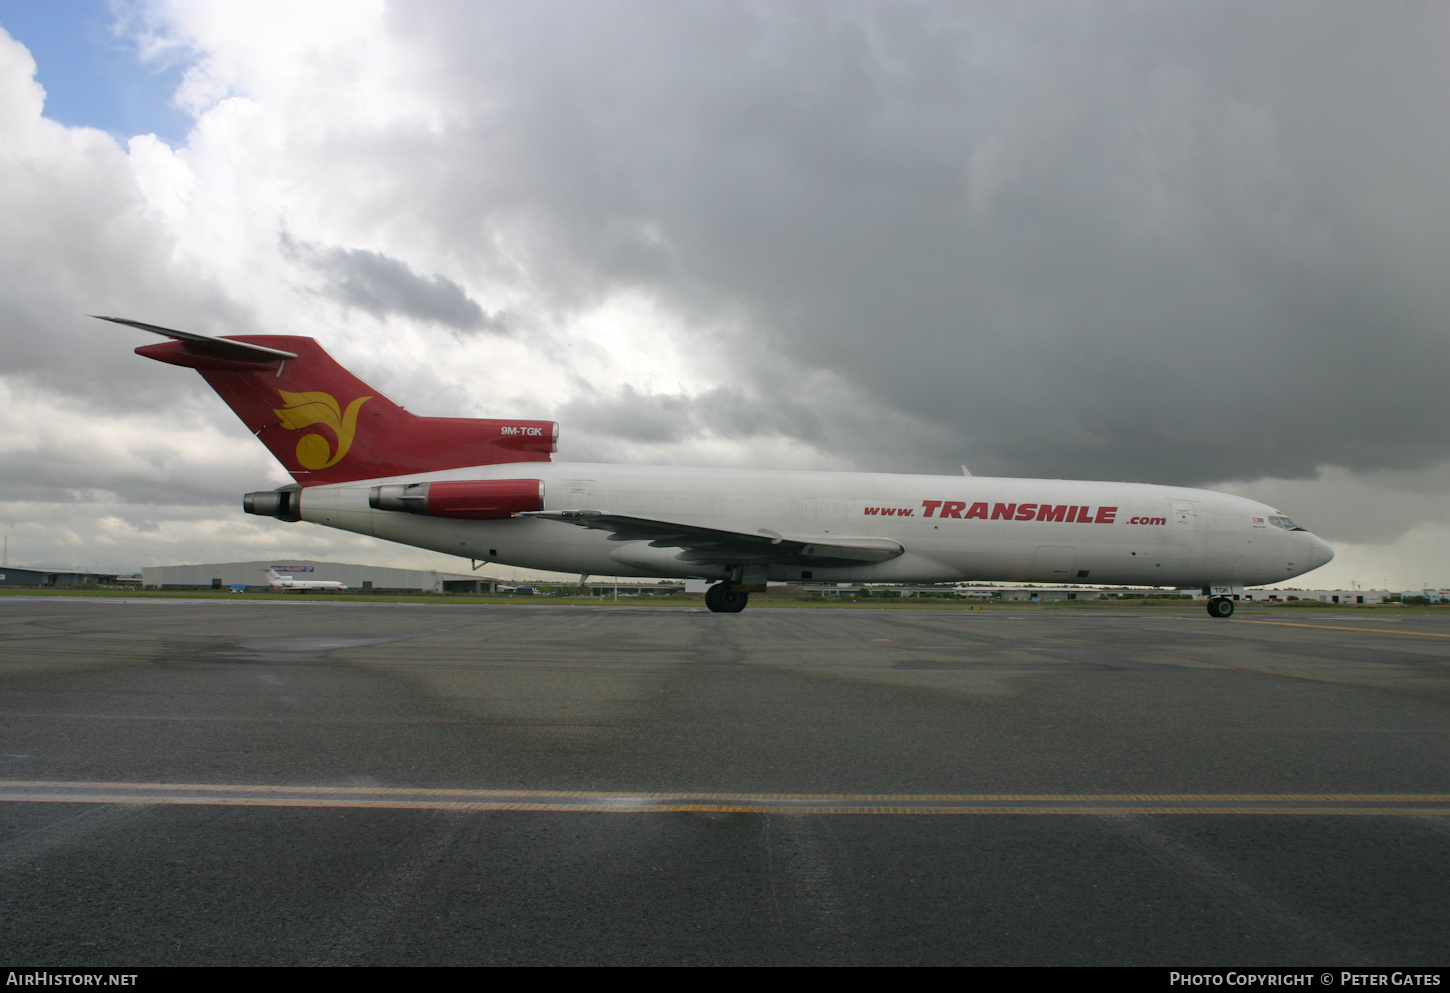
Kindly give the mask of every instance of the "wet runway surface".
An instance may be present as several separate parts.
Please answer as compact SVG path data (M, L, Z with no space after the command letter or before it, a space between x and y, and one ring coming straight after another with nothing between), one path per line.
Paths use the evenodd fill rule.
M1173 610L750 610L735 616L688 609L0 598L0 961L31 964L312 963L1446 964L1450 946L1450 617L1276 610L1245 610L1229 622Z

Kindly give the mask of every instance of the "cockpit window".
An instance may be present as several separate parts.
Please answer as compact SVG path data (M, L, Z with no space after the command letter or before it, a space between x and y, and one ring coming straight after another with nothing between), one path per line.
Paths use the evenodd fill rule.
M1268 520L1270 524L1288 531L1303 531L1305 529L1291 521L1288 517L1280 516L1270 516Z

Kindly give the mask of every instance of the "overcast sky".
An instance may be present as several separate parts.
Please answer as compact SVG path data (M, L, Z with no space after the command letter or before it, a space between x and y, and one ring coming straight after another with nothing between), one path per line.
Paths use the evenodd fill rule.
M148 564L296 556L458 568L458 561L338 532L242 516L238 495L287 478L196 375L132 355L148 336L82 316L106 313L207 333L311 334L370 383L420 414L557 418L563 426L558 459L958 473L1120 479L1215 487L1267 500L1335 544L1339 558L1308 581L1406 588L1450 582L1450 528L1442 520L1450 468L1443 385L1450 370L1450 7L1442 3L1048 3L652 2L0 3L0 524L10 536L10 562L132 570Z

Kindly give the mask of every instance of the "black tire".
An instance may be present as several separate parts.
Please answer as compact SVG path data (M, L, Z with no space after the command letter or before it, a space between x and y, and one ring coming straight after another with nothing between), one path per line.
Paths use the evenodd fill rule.
M748 593L735 590L733 587L726 587L719 596L723 612L742 612L748 604Z
M736 591L728 582L721 582L713 585L707 589L705 597L706 606L713 612L741 612L748 603L748 593Z
M1217 618L1226 618L1231 617L1234 612L1234 601L1227 598L1213 598L1209 600L1207 609L1210 616Z

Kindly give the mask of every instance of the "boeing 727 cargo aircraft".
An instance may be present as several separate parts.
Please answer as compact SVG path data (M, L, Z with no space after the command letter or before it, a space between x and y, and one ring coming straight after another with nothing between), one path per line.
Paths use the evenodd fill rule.
M311 338L281 335L208 337L118 318L103 318L173 339L135 349L144 357L197 370L292 475L295 484L244 495L246 513L314 523L473 559L555 572L716 580L705 599L713 612L739 612L768 580L919 583L992 581L1205 587L1211 616L1228 617L1243 586L1283 582L1331 561L1331 547L1270 506L1217 492L1159 485L1034 479L553 463L559 425L548 421L423 417L411 414L346 371Z
M274 569L270 568L266 571L270 585L273 590L284 592L300 592L319 591L342 592L350 589L340 581L324 580L303 580L290 576L282 576Z

